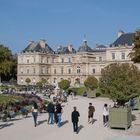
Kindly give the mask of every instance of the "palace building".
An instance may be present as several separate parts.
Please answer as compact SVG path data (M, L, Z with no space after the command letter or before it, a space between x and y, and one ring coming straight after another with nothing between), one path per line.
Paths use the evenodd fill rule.
M133 46L133 39L134 33L124 33L123 31L119 31L118 34L118 38L111 44L107 46L101 45L96 45L96 47L95 48L91 48L88 44L87 40L83 40L82 45L78 48L77 52L70 43L67 47L60 46L55 52L52 48L51 48L45 40L41 40L38 42L30 41L28 45L22 52L18 54L18 67L17 80L19 85L26 85L26 80L28 77L31 81L30 85L34 85L38 82L41 81L42 78L46 79L49 83L57 86L58 82L59 82L63 79L66 79L70 81L72 86L78 84L83 84L85 80L88 76L94 75L97 79L100 77L102 69L109 64L118 62L125 63L125 62L130 63L134 63L129 59L129 54L132 50Z

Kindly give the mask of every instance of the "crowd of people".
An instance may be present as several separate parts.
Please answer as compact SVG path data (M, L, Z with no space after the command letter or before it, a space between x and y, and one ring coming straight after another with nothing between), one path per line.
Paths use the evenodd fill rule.
M28 115L28 113L32 113L34 124L35 128L38 124L38 114L43 112L48 113L47 124L50 125L56 123L59 129L62 125L61 119L63 111L62 104L63 102L67 102L68 94L64 92L63 94L59 94L56 96L53 94L50 95L49 102L46 107L43 99L36 95L30 95L22 94L22 95L24 98L25 99L21 102L12 103L8 105L0 105L0 110L1 114L3 112L5 115L4 121L6 121L7 118L11 118L10 119L16 116L17 112L19 112L20 111L23 116L27 117ZM71 121L73 125L73 131L76 133L78 133L78 125L80 114L75 105L73 108L73 110L71 113ZM93 124L95 120L94 119L95 107L91 104L93 103L89 103L88 112L87 110L88 115L87 118L87 122ZM104 104L103 111L103 125L106 126L108 122L109 111L108 106L107 104ZM73 92L69 95L71 96L70 99L72 100L76 98L76 93ZM32 108L30 110L26 108L26 105L30 105L28 104L32 104ZM8 110L10 111L7 111Z
M60 100L50 100L49 104L47 106L47 111L48 115L47 124L49 125L53 125L55 122L57 125L59 129L62 125L61 118L63 111L62 105L62 101ZM73 125L73 132L78 133L78 125L80 114L79 110L78 112L76 105L75 107L74 105L73 110L71 113L71 121ZM88 109L88 113L87 120L89 124L93 124L95 120L94 119L95 108L90 101ZM108 105L106 104L104 104L103 111L103 124L104 126L107 125L108 121L109 112ZM34 125L36 128L37 124L38 108L37 103L34 103L33 107L32 108L32 115L34 119Z

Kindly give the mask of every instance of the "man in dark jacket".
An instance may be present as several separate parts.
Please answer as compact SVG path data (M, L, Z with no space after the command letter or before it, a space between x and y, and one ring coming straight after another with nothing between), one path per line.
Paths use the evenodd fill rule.
M78 133L78 125L79 117L80 115L78 111L76 111L76 107L74 107L74 111L72 112L71 117L73 125L73 128L74 132Z
M48 124L51 123L49 124L53 124L53 120L54 112L54 104L51 102L50 102L47 107L48 117Z

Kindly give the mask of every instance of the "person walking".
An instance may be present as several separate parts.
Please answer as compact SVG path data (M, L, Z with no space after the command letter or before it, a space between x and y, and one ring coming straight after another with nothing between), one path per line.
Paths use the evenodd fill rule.
M135 104L135 100L134 97L131 97L130 99L130 103L131 111L135 110L134 109Z
M48 116L48 124L53 124L53 118L55 109L54 106L54 105L52 101L48 104L47 108Z
M56 110L57 118L57 125L60 129L61 125L61 121L62 111L62 107L60 103L59 102L56 106Z
M104 104L103 113L103 122L104 126L106 126L108 121L109 113L108 105L106 104Z
M95 107L91 104L93 103L89 103L88 112L88 122L93 124L93 118L95 110Z
M71 119L73 124L73 131L77 133L78 133L78 123L80 115L78 111L77 112L76 107L74 107L74 110L71 115Z
M34 126L36 127L37 126L37 122L38 112L38 106L36 102L34 102L33 105L32 110L32 114L34 121Z

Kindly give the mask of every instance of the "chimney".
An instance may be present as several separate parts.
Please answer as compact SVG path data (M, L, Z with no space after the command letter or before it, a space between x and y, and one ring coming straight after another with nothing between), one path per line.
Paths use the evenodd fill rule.
M69 44L68 47L68 49L71 53L72 51L72 44Z
M41 48L45 48L46 41L45 40L41 40L40 39L39 44L41 47Z
M118 32L118 38L124 34L125 33L121 30L119 31Z

